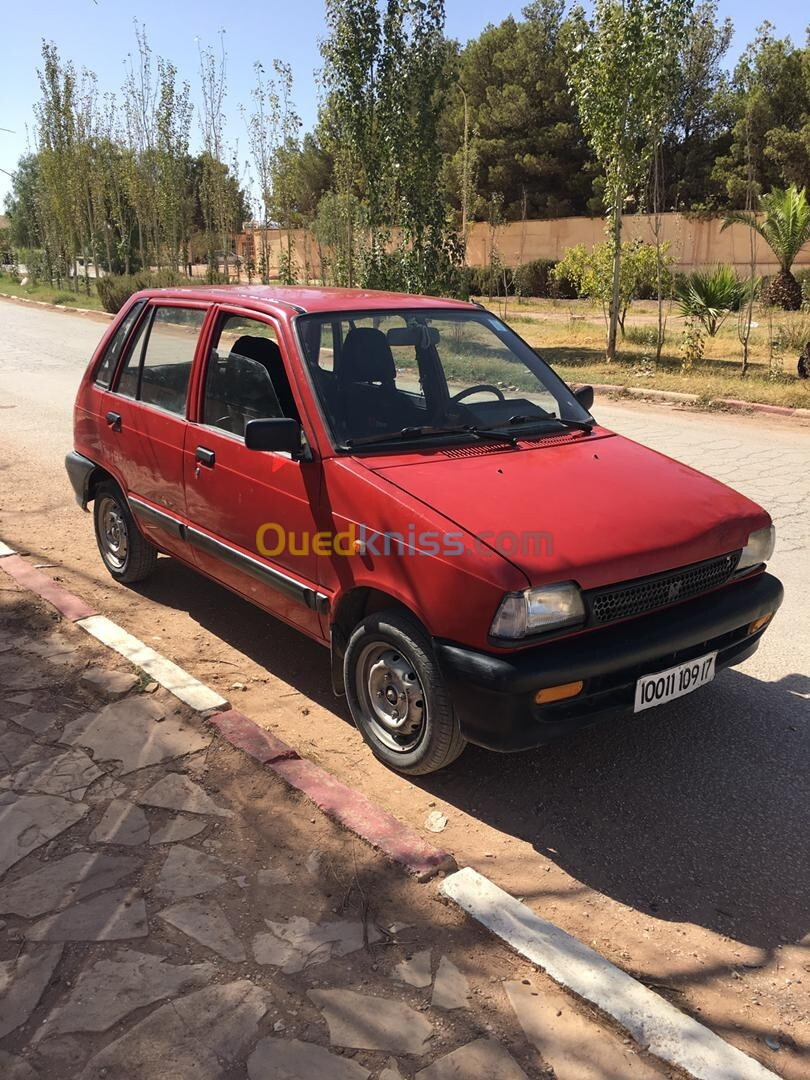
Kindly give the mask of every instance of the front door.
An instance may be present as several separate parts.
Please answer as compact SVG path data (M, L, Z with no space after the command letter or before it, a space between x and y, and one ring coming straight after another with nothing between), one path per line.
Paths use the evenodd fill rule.
M322 640L323 635L318 614L325 600L318 591L313 540L317 530L314 513L322 480L319 460L293 460L290 454L246 449L244 438L245 425L252 419L286 416L300 420L300 413L287 371L280 341L272 320L223 308L215 325L200 388L196 422L190 423L183 455L190 542L198 565L208 574L283 619Z

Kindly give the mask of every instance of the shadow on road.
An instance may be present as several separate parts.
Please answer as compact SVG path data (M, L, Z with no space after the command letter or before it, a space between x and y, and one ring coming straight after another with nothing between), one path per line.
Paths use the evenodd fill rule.
M596 727L533 752L505 756L470 747L457 763L442 773L412 781L480 821L528 842L582 884L633 908L671 921L693 923L765 950L800 940L810 928L805 892L810 875L810 729L807 719L810 679L797 673L773 685L730 669L695 696L644 714ZM164 559L157 574L139 590L160 603L187 611L202 626L346 722L350 722L345 702L332 696L326 650L172 560Z

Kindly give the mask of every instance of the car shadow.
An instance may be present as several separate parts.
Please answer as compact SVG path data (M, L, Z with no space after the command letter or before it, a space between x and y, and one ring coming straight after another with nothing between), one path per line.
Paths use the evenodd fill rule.
M450 771L419 779L420 787L494 827L528 842L581 883L632 908L670 921L692 923L765 950L801 940L810 928L806 886L810 876L810 727L807 723L810 678L795 674L770 684L730 668L697 694L645 713L596 726L532 752L500 758L472 746Z
M810 877L810 729L808 722L810 679L797 673L770 684L731 668L697 694L644 713L596 726L537 750L513 755L500 755L472 746L448 770L409 781L489 826L527 842L579 882L636 910L677 922L690 922L765 950L802 939L810 927L805 891ZM188 613L199 624L327 710L351 723L346 703L332 694L326 651L315 642L173 560L161 559L155 576L136 588L142 595Z
M351 717L343 701L332 693L328 651L300 631L273 617L255 605L171 557L161 557L154 573L146 580L130 587L140 595L162 606L185 612L202 627L321 706L339 714L350 723Z

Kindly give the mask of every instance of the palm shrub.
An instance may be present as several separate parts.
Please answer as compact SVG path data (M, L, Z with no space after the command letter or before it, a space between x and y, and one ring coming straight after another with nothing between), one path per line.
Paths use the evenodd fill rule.
M687 276L677 278L674 289L674 297L682 316L700 321L709 336L714 337L729 314L738 310L748 296L750 284L739 279L731 267L721 265L705 271L694 271Z
M761 217L747 211L738 211L727 214L720 231L735 223L744 224L755 230L765 241L776 256L780 269L769 285L765 299L769 303L787 310L798 310L802 304L802 288L790 269L801 249L810 239L810 210L805 187L800 190L793 183L786 190L774 189L759 198Z

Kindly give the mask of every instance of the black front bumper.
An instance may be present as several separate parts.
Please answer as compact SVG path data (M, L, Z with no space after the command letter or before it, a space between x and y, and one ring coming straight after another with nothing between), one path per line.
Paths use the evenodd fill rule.
M632 711L637 678L717 650L716 670L740 662L755 652L765 628L749 635L749 624L779 607L784 593L780 581L765 572L697 598L650 614L508 654L485 653L439 639L434 644L438 662L449 689L466 740L494 750L515 751L532 748L588 725L609 714ZM584 688L575 698L539 706L533 699L539 689L578 681L584 680Z

